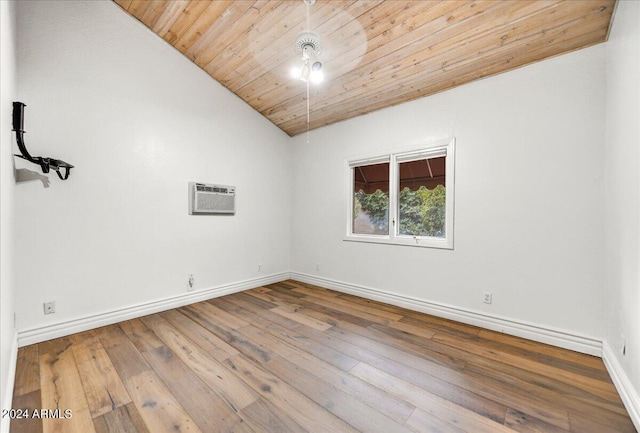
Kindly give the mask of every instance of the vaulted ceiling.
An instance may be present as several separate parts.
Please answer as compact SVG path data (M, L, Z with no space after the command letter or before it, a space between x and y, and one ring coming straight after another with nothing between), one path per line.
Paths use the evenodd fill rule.
M325 77L323 83L310 85L310 130L435 93L484 77L493 75L544 59L606 41L616 0L430 0L411 1L389 0L319 0L309 7L303 0L235 0L114 0L122 9L140 21L218 81L291 136L307 131L307 88L304 82L291 78L290 69L302 62L294 44L298 34L309 29L319 35L322 49L318 57ZM307 7L310 13L307 25Z

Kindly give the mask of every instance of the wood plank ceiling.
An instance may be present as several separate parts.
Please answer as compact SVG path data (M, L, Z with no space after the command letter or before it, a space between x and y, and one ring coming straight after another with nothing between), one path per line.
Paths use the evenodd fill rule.
M445 90L475 80L605 41L613 14L615 0L437 0L433 1L365 0L319 0L310 7L309 28L320 36L322 50L318 58L322 63L325 79L321 84L310 86L310 130ZM290 77L290 68L303 63L294 46L297 35L307 29L307 5L301 0L214 1L204 0L114 0L117 4L292 137L307 130L307 107L306 84Z

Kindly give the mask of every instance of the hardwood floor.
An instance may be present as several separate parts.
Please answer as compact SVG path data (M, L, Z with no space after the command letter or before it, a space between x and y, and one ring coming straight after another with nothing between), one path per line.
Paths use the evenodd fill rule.
M292 281L287 281L19 349L13 408L29 408L29 419L12 419L11 432L113 433L216 432L457 432L636 432L601 359ZM36 408L40 417L32 418Z

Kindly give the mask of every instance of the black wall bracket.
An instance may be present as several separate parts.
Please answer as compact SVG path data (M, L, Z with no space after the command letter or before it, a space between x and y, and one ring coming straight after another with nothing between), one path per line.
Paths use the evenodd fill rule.
M48 157L32 157L29 153L24 142L24 110L25 104L21 102L13 102L13 129L16 133L17 144L21 154L15 154L15 156L22 158L33 163L38 164L41 168L43 173L49 173L52 168L61 180L65 180L69 177L70 171L74 166L64 161Z

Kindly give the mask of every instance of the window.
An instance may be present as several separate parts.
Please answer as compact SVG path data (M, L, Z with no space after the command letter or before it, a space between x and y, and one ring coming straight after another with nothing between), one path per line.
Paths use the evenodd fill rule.
M392 153L372 158L348 160L349 180L349 205L347 234L345 240L354 241L385 243L453 249L454 157L454 139L433 143L419 150L397 153Z
M389 233L389 161L384 163L372 164L364 166L357 166L353 168L354 186L352 232L357 234L376 235L385 235Z

